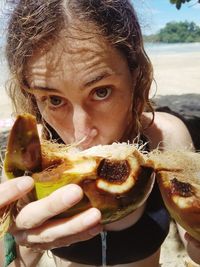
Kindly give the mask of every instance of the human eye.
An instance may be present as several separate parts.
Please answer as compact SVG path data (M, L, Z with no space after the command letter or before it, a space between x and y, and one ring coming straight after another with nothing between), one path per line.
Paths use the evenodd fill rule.
M53 95L54 96L49 96L48 99L50 105L54 107L59 107L63 105L66 101L65 102L63 98L59 96Z
M103 100L108 98L112 91L112 89L108 87L103 87L95 89L95 91L93 93L93 99L96 100Z
M59 96L55 95L48 95L50 96L46 96L42 97L41 101L47 104L49 108L59 108L65 105L66 104L66 100Z

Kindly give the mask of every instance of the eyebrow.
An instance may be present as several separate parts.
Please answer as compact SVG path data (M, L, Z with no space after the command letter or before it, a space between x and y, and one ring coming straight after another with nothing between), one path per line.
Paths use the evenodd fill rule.
M46 92L55 93L59 93L59 90L58 90L54 88L45 87L39 86L33 86L35 87L30 87L27 91L31 94L37 93L41 93L45 91Z
M88 87L93 85L98 82L112 75L114 73L111 73L106 71L96 76L88 81L84 84L84 87Z
M85 83L84 83L83 87L87 87L91 86L100 81L106 78L111 76L112 75L114 74L106 71L94 77ZM59 93L59 90L58 90L54 88L38 86L34 86L32 87L29 90L30 94L31 93L30 91L34 92L34 93L38 91L39 92L43 91L48 92L55 93Z

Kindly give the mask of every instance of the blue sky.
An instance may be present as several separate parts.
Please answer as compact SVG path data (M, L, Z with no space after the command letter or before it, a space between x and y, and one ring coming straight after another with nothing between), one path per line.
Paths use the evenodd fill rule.
M197 3L197 0L193 0L188 3L182 5L181 9L179 10L176 9L175 5L170 4L170 0L131 0L134 5L138 15L142 29L143 33L148 34L155 33L165 26L166 23L172 21L183 21L187 20L190 21L194 21L200 27L200 4ZM7 0L0 0L0 35L2 35L2 28L4 28L5 21L5 17L4 13L9 11L11 7L7 4Z
M138 13L138 15L142 29L145 34L155 33L165 26L166 23L172 21L177 21L177 22L186 20L190 22L193 21L200 27L200 5L197 0L193 0L188 3L183 4L180 10L176 9L175 5L170 4L170 0L132 0L132 2L135 6L135 8Z

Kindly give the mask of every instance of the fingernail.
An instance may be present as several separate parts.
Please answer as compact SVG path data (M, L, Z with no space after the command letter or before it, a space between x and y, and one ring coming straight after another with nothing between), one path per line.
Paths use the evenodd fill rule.
M30 177L26 176L28 177L25 177L18 182L17 185L17 186L20 191L24 191L31 188L32 185L33 187L33 181Z
M80 201L80 194L82 198L82 193L80 188L78 186L74 185L68 185L67 188L67 192L64 193L62 197L62 200L65 205L69 205L69 206L73 205L79 201Z
M86 226L90 226L95 223L96 223L100 220L101 216L100 212L96 209L91 209L89 213L90 214L87 214L85 218L83 220L83 224Z

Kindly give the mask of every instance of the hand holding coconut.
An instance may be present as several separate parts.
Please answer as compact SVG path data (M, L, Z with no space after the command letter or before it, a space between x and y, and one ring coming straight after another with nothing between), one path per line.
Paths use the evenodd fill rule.
M10 221L11 217L10 216L10 211L13 204L18 200L22 198L29 192L33 189L34 185L34 180L30 177L21 177L8 181L6 181L1 184L0 185L0 196L1 194L0 203L0 211L1 219L0 221L1 225L0 230L1 228L1 237L5 230L9 226L11 222Z
M150 193L152 189L154 181L153 169L150 163L146 164L141 154L134 145L122 144L115 144L108 146L98 146L81 152L70 150L70 147L58 145L49 142L45 142L41 146L37 130L35 118L28 114L26 114L18 117L11 131L4 164L4 168L7 178L12 178L24 172L31 174L35 182L35 189L27 198L27 202L33 201L23 208L23 201L18 202L15 207L11 205L10 210L13 216L15 212L19 212L15 219L16 227L19 230L27 230L26 232L14 234L16 241L22 245L26 245L29 241L29 246L38 248L49 249L70 244L84 239L85 240L100 232L103 228L99 223L107 224L120 219L142 206ZM52 218L55 220L46 221Z
M56 247L67 246L79 241L88 239L99 233L103 229L100 224L101 214L97 209L91 208L71 218L53 219L52 218L72 207L82 199L83 195L81 188L76 185L71 184L57 190L46 198L33 202L25 206L19 213L16 218L15 222L17 230L14 234L16 242L21 245L29 247L35 250L48 250Z

